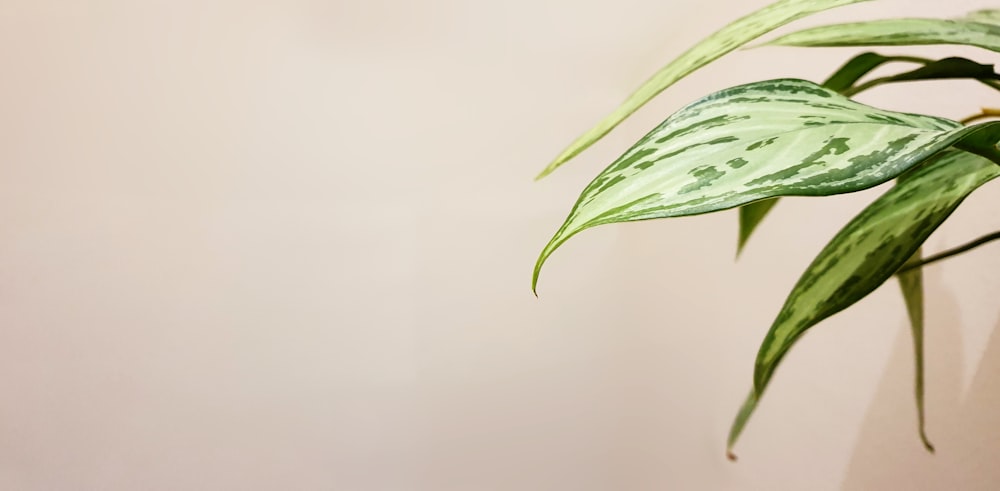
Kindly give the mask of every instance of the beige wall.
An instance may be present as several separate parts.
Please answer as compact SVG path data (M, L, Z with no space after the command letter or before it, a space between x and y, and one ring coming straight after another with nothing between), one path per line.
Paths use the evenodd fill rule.
M0 381L0 490L325 489L355 491L409 490L918 489L996 489L1000 481L1000 327L997 310L999 255L997 245L929 270L928 412L937 456L924 454L916 436L910 346L901 302L892 284L806 337L783 365L731 464L723 458L725 431L749 383L756 347L797 274L840 225L875 195L788 200L775 211L737 265L733 263L735 214L597 228L568 243L547 265L536 300L528 289L532 261L586 181L627 145L680 105L716 88L785 75L820 79L854 50L761 49L737 53L681 83L564 170L537 184L530 179L561 147L605 113L664 61L733 17L767 2L515 0L82 1L6 0L0 6ZM871 91L864 101L958 118L996 101L996 95L970 82ZM970 199L927 245L937 251L1000 227L1000 183L991 183ZM958 15L990 1L887 0L843 9L804 23L905 14ZM985 62L997 58L986 51L960 50Z

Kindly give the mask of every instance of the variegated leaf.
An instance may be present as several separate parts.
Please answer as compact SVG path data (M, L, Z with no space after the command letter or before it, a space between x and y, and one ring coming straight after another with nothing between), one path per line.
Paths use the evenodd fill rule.
M994 145L1000 138L1000 122L967 127L946 119L881 110L846 99L834 92L804 80L782 79L737 86L708 96L675 113L621 156L585 188L567 219L543 250L534 268L533 288L544 261L557 247L582 230L603 224L706 213L731 208L757 200L785 195L819 196L851 192L871 187L893 178L946 147L968 139L967 146L997 153Z
M780 0L733 22L692 47L658 71L625 100L618 108L577 139L562 152L541 172L537 178L544 177L603 137L625 119L658 94L684 77L722 56L775 29L796 20L824 10L870 0Z
M867 89L883 84L897 82L958 78L969 78L978 80L993 88L1000 90L995 80L1000 79L1000 75L996 74L992 65L980 64L964 58L952 57L939 60L919 59L907 57L887 57L872 53L864 53L852 59L827 80L822 86L847 96L851 96ZM778 197L746 204L740 208L739 219L739 236L737 250L737 256L741 253L749 238L773 207L777 204ZM922 63L922 67L899 74L875 79L859 85L854 84L870 71L885 63L894 61L901 61Z
M867 52L857 55L842 66L821 85L826 88L841 93L853 87L857 81L876 68L890 61L899 61L898 58L882 56L876 53ZM739 233L737 247L737 256L739 256L754 231L777 203L780 198L773 198L745 204L739 208Z
M974 14L973 17L953 20L913 18L903 19L891 19L821 26L791 33L780 37L765 44L774 45L812 47L857 46L887 46L949 44L974 46L994 51L1000 51L1000 28L992 14Z
M1000 167L985 158L965 152L951 150L941 154L897 184L867 207L837 234L819 254L799 279L770 329L758 353L754 376L756 399L760 398L785 354L804 332L822 320L850 306L874 290L895 273L918 249L926 239L959 205L976 188L1000 175ZM749 416L745 414L738 423L742 425Z
M813 325L853 304L878 287L908 260L927 238L958 206L975 189L1000 175L1000 167L980 156L955 150L948 150L913 172L868 206L834 237L806 270L787 299L758 353L754 379L754 388L746 399L732 425L728 440L729 455L757 405L781 359L801 335Z

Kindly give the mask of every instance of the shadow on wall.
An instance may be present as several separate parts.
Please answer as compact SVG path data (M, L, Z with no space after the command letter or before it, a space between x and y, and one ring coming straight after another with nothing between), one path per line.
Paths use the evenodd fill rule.
M984 354L967 392L962 393L962 330L961 316L954 295L944 288L939 268L929 268L925 270L926 306L925 349L927 427L930 440L938 450L936 454L927 453L919 441L913 395L913 356L908 324L904 324L896 341L889 363L861 429L853 457L845 473L842 489L892 489L901 482L919 483L915 489L995 489L1000 480L1000 466L996 465L996 456L1000 454L1000 320L994 327Z

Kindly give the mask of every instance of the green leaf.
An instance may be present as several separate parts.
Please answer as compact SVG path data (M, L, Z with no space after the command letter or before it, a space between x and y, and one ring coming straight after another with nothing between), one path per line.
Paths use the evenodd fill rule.
M924 383L924 307L923 277L921 268L915 268L906 272L898 273L897 276L907 309L914 349L915 380L914 389L918 420L918 432L922 442L929 452L934 452L934 447L927 436L925 424ZM919 248L903 266L921 262L921 251Z
M754 377L754 389L734 421L729 438L729 449L733 447L763 394L775 369L792 345L808 328L853 304L878 287L915 254L926 239L958 206L975 189L1000 175L1000 167L979 156L955 150L949 150L936 156L925 165L912 172L863 210L832 239L807 269L793 289L773 324L758 353ZM922 327L922 309L918 325Z
M984 22L981 17L976 20L962 19L953 20L912 18L910 19L891 19L821 26L791 33L766 43L772 45L811 47L857 46L888 46L948 44L974 46L994 51L1000 51L1000 25Z
M967 78L977 80L993 88L999 89L995 81L1000 79L1000 74L995 73L993 65L981 64L961 57L952 57L930 62L917 69L895 75L875 79L843 91L843 95L852 96L860 92L882 84L899 82L942 79L950 79Z
M750 417L756 408L758 400L755 390L751 389L747 397L741 406L732 425L728 436L727 445L727 458L732 461L736 461L737 457L733 452L733 448L746 425Z
M544 177L603 137L625 119L658 94L681 79L705 65L759 37L790 22L824 10L870 0L780 0L733 22L692 47L658 71L632 94L614 111L577 139L553 160L539 175L536 179Z
M780 79L733 87L706 97L675 113L622 155L585 188L565 222L542 251L534 269L532 284L534 290L541 267L554 250L579 231L603 224L706 213L735 207L758 200L787 195L817 196L852 192L871 187L893 178L946 147L968 140L970 149L1000 155L993 146L1000 138L1000 122L967 127L943 118L886 111L854 102L832 91L803 80Z
M889 57L869 52L860 54L851 59L822 84L826 88L841 93L850 88L862 77L883 64L892 61L913 61L913 58ZM739 218L739 234L737 252L738 257L754 231L777 203L780 198L773 198L747 204L740 207Z
M969 13L964 18L965 20L1000 25L1000 10L994 9L984 9Z
M1000 175L1000 167L979 156L952 150L943 153L902 180L866 208L838 233L819 254L798 281L771 327L758 353L754 376L754 386L758 399L763 394L777 366L796 340L813 325L853 304L874 290L895 273L918 249L930 234L946 219L969 194L981 185Z
M739 208L739 232L737 252L737 256L739 256L753 232L774 206L778 203L779 198L769 198L744 205Z
M880 55L876 53L868 52L857 55L850 60L825 81L822 85L831 90L841 93L850 88L859 80L876 68L886 63L894 60L894 58Z
M941 79L966 78L999 80L1000 75L994 71L994 65L982 64L960 57L950 57L935 61L914 70L889 77L886 79L893 82Z

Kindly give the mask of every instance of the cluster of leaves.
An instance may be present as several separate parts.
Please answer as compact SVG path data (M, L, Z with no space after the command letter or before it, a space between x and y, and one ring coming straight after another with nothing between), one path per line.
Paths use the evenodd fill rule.
M728 447L732 448L785 354L802 334L822 320L854 304L895 275L899 280L911 322L916 358L916 396L920 436L928 450L934 451L924 432L923 387L923 294L921 266L1000 237L996 233L957 250L922 259L920 246L972 191L1000 175L1000 122L973 123L998 115L990 109L959 122L933 116L886 111L855 102L849 97L874 86L916 80L971 78L1000 91L1000 77L992 66L961 58L929 59L911 56L889 56L868 52L854 57L822 84L793 79L768 80L729 88L705 97L677 111L626 151L585 188L565 221L545 247L536 263L531 287L535 289L542 264L565 240L586 229L603 224L700 214L740 207L739 251L780 196L823 196L860 191L894 179L896 184L851 220L823 249L798 280L757 352L752 388L731 429ZM789 22L820 11L868 0L780 0L725 27L662 68L612 113L570 145L538 177L545 176L594 143L661 91L704 65ZM1000 53L1000 10L982 10L958 19L894 19L824 26L788 34L767 44L790 46L888 46L941 44L970 45ZM916 68L893 75L862 81L874 68L897 63L916 64Z

